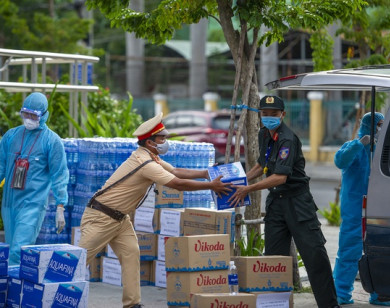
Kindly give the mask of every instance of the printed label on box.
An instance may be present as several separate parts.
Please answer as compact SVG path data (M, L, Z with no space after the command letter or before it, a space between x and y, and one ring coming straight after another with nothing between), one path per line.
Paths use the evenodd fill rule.
M155 209L146 207L145 208L141 207L137 209L136 210L134 222L134 226L135 230L147 232L154 233L153 220L155 212Z
M160 234L170 236L180 236L182 232L181 227L181 225L182 211L178 210L168 209L161 209L160 212Z

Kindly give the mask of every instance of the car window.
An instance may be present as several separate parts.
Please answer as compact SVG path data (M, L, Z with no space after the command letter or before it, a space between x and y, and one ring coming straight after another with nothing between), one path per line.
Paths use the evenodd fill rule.
M193 119L193 126L199 127L203 127L207 126L207 122L206 118L199 116L194 116Z
M176 127L191 127L192 125L192 116L188 115L182 115L178 117L177 116Z
M175 122L176 124L176 117L168 117L163 120L164 125L167 129L171 129L176 127Z
M216 129L220 129L227 130L229 129L230 121L230 117L217 117L213 120L212 127L212 128Z

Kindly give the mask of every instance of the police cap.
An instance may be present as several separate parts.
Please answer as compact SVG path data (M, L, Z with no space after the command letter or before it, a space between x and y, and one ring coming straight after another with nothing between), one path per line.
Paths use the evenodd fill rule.
M155 135L161 135L165 136L169 134L164 125L162 122L163 113L161 113L143 123L137 128L133 134L135 136L139 139L137 140L143 140Z
M284 102L282 99L277 96L274 96L268 95L261 98L260 103L260 110L267 109L274 109L281 110L283 111L285 109Z

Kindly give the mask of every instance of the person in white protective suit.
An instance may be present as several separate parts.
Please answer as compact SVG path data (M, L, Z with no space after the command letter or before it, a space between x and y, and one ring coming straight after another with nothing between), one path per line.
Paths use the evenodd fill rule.
M360 126L357 139L347 141L337 152L334 159L335 165L342 170L342 181L340 195L342 224L341 222L339 237L339 247L333 273L339 305L354 304L352 296L354 280L358 272L358 262L362 255L363 246L362 229L362 207L363 195L367 194L370 169L370 137L371 113L366 113L361 120ZM376 111L374 118L375 140L384 121L384 115ZM376 293L370 295L370 303L374 305L390 306L390 302L380 301Z
M56 220L57 233L61 232L65 225L64 208L68 200L67 187L69 176L64 148L60 137L45 124L48 118L48 102L46 96L38 92L34 92L25 98L20 114L23 120L23 125L8 130L1 139L0 148L0 181L5 179L1 212L4 225L5 240L10 246L9 265L20 263L20 249L22 245L34 245L38 236L46 211L49 192L52 188L57 207Z

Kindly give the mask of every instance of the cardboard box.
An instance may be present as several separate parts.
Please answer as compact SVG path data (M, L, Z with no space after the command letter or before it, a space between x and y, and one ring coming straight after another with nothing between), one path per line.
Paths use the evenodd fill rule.
M230 182L235 185L240 185L247 186L247 180L245 172L240 162L235 162L233 163L209 167L208 170L210 180L213 180L219 176L222 175L221 181L226 183ZM220 198L214 191L212 194L213 198L218 210L232 208L228 200L234 193L236 191L234 190L227 195L222 194ZM244 200L244 206L247 206L251 204L250 199L248 194Z
M160 209L160 234L162 235L173 236L179 236L183 235L183 215L184 209Z
M109 244L108 243L105 249L105 253L104 255L109 258L111 258L118 259L118 258L113 250Z
M6 302L7 292L5 291L1 292L0 293L0 307L6 307Z
M156 202L156 193L155 195L156 184L152 184L153 186L149 191L147 196L144 201L141 205L141 207L144 207L155 208Z
M195 236L173 237L166 239L165 246L166 271L199 271L228 269L228 265L230 260L230 245L229 236L224 234L217 235L207 234L209 235Z
M139 231L151 233L159 233L160 228L159 223L159 212L157 209L146 207L142 207L142 206L135 210L134 225L134 230Z
M118 259L116 259L105 257L101 257L101 268L102 282L114 285L121 286L122 284L121 270L121 266Z
M8 261L9 257L9 244L8 244L1 242L0 243L0 261Z
M155 207L158 208L182 208L184 203L183 202L183 193L184 192L161 185L157 184L156 187L156 200Z
M293 292L251 292L252 295L253 293L256 297L256 307L259 308L292 308L294 307L293 296Z
M152 267L152 261L141 261L140 264L140 285L143 286L147 286L151 285Z
M41 308L60 307L69 307L88 308L89 281L81 281L57 283L50 283L38 284L25 280L23 284L23 294L21 303L21 307Z
M72 227L71 232L71 244L77 246L79 246L79 242L81 237L81 231L80 227Z
M80 281L84 281L86 273L86 249L77 246L66 244L50 244L48 245L27 245L21 247L20 277L35 283Z
M2 277L0 277L0 292L6 292L8 287L8 277L6 276ZM0 306L1 308L1 304Z
M165 264L165 262L156 260L154 261L153 262L154 281L154 285L157 287L166 288L167 286L167 280L166 278L167 274Z
M233 295L226 293L213 293L205 294L197 293L191 295L191 299L190 306L192 308L218 308L223 307L252 308L256 308L256 301L257 297L253 294L244 293L240 293Z
M136 232L136 233L138 240L139 247L140 253L140 260L145 261L151 261L157 259L157 234L141 232Z
M280 292L293 290L292 256L259 256L257 257L236 257L232 258L235 262L238 271L239 289L240 292L252 292L275 291Z
M20 307L22 288L23 283L21 278L20 277L19 272L20 274L20 268L19 264L14 266L9 266L8 272L9 276L8 281L7 300L6 298L7 307Z
M92 259L92 261L89 265L89 281L94 282L100 282L101 280L101 258L100 256Z
M163 235L158 235L157 246L158 246L157 253L157 260L164 261L165 261L165 241L170 237Z
M216 210L200 208L186 208L183 215L183 233L185 236L192 235L215 234L230 234L230 242L234 242L234 234L235 212L231 210L218 211Z
M190 306L190 295L194 293L227 293L229 289L228 284L228 270L218 270L216 271L184 272L167 272L167 302L168 306Z

